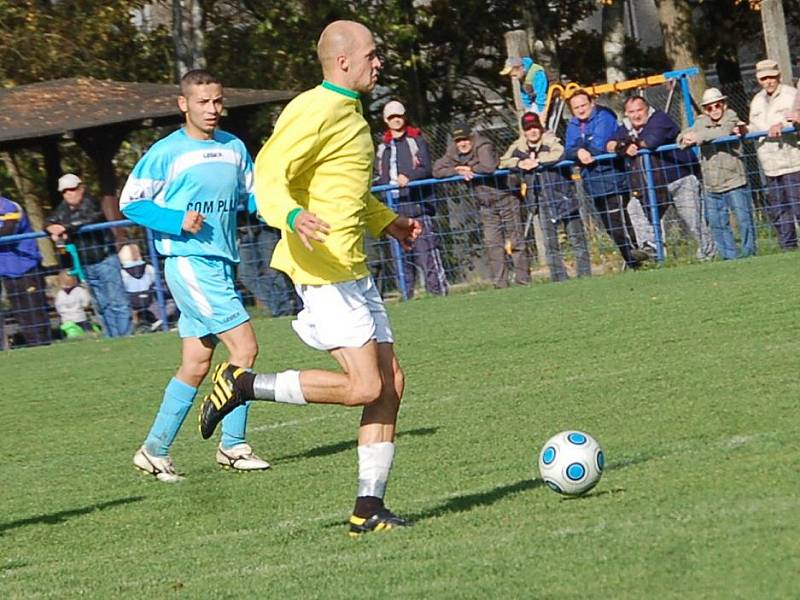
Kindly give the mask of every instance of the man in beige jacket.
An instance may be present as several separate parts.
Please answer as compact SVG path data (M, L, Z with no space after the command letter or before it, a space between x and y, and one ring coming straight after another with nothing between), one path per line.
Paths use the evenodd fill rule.
M711 87L703 93L701 104L703 112L697 119L693 126L682 131L676 140L682 148L695 145L700 147L702 172L705 191L704 203L706 216L719 255L726 260L755 254L755 231L752 200L745 169L740 152L741 141L712 144L712 140L733 134L739 135L744 133L744 124L727 104L727 98L716 88ZM729 212L735 214L742 250L738 252L731 225Z
M538 115L533 112L525 112L520 119L521 134L500 159L500 168L516 171L522 181L527 208L531 211L538 210L541 222L546 259L551 280L556 282L568 279L559 238L559 224L563 225L573 250L577 277L591 276L591 259L570 166L554 166L563 160L565 152L563 145L553 132L546 131Z
M749 129L756 131L767 131L768 135L756 140L757 154L767 180L767 213L776 230L781 249L797 249L797 235L795 221L800 222L800 141L796 132L781 134L782 129L791 126L791 117L797 93L796 88L781 83L780 73L777 62L769 58L756 63L756 76L762 88L751 101L749 120Z

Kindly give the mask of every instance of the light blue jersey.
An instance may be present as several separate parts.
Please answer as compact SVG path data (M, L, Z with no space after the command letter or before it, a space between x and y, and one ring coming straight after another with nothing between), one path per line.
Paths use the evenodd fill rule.
M198 256L223 258L235 263L239 261L236 239L236 209L253 205L252 177L253 169L252 161L243 143L232 134L217 129L211 140L200 140L189 137L182 128L155 143L136 164L123 189L120 200L121 211L129 219L154 231L157 251L164 256ZM196 235L182 231L183 217L188 210L200 212L205 219L202 229Z

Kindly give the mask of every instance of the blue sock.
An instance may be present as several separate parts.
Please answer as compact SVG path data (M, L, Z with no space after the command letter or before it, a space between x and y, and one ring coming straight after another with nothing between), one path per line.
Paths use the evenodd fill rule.
M151 454L157 456L166 456L176 436L192 405L197 389L188 385L173 377L167 385L162 402L157 415L145 442L145 449Z
M249 401L243 405L236 408L223 419L222 424L222 431L221 444L222 448L227 449L245 442L245 432L249 407Z

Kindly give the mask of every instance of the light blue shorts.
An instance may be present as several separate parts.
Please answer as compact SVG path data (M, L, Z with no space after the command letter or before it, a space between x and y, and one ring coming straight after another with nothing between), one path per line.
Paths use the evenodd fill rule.
M165 278L174 300L180 312L178 327L180 337L203 337L225 332L251 319L235 289L234 265L226 259L194 256L167 257L165 264Z

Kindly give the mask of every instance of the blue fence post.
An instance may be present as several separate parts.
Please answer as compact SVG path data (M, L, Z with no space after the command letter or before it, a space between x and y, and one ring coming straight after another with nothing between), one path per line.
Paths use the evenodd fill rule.
M408 300L409 296L409 286L405 279L404 262L404 251L397 240L390 237L390 249L395 267L396 276L402 300ZM397 213L397 201L391 191L384 192L385 201L388 207Z
M693 126L695 122L695 117L689 85L688 77L684 75L679 78L684 104L684 109L687 119L687 123L689 127Z
M660 217L652 171L652 163L649 151L642 151L643 170L645 177L645 182L647 198L650 207L651 219L656 247L656 259L659 263L664 261L664 245L661 233Z
M146 236L148 249L154 271L154 283L156 295L156 299L160 309L162 317L161 329L166 333L169 329L168 318L166 302L164 290L162 286L161 267L160 269L159 255L155 247L153 235L149 228L144 228Z

